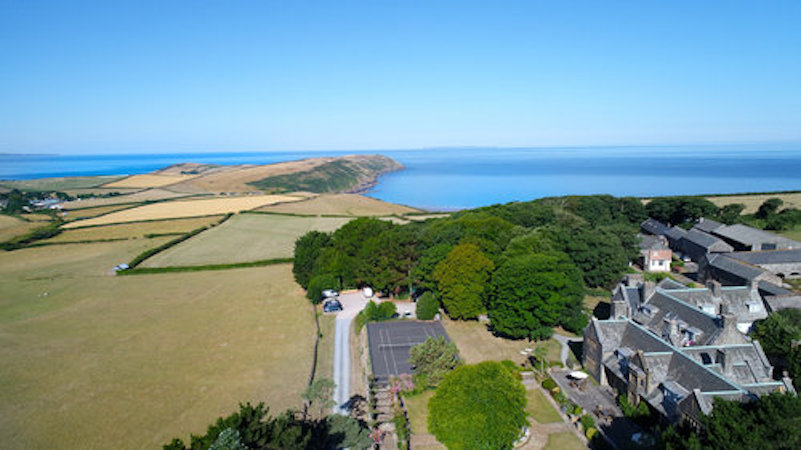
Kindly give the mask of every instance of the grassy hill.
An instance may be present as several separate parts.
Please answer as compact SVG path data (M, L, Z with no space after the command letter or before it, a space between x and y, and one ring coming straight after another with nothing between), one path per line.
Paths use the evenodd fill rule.
M402 165L390 158L379 155L366 155L362 157L340 158L306 170L292 173L273 176L249 183L256 188L272 192L290 192L303 191L319 193L336 192L352 192L364 190L372 185L381 174L401 169Z

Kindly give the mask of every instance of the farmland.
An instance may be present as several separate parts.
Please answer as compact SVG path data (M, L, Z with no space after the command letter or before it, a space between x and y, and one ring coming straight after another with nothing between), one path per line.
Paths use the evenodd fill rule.
M0 215L0 242L4 242L16 236L22 235L41 225L41 223L34 223L21 220L11 216Z
M145 189L137 192L116 196L101 198L95 198L71 201L63 203L63 207L67 209L76 208L86 208L104 206L123 203L136 203L148 201L171 199L186 196L187 194L176 193L162 189Z
M189 175L165 175L144 174L140 175L134 175L102 185L106 188L153 188L166 186L188 180L195 176Z
M356 216L376 216L399 215L418 212L418 210L405 206L390 203L364 196L352 194L324 194L298 202L273 205L260 208L259 211L310 215L333 215Z
M801 209L801 193L778 193L776 194L733 195L711 196L706 198L719 207L723 206L727 204L738 203L744 204L746 207L743 214L751 214L757 211L758 207L766 200L770 198L779 198L783 200L782 208L797 208Z
M120 205L101 206L89 208L85 208L71 211L66 211L63 217L66 220L79 220L86 219L110 213L112 212L130 208L136 205L127 205L124 204Z
M296 201L297 197L282 195L259 195L255 196L232 197L194 200L180 200L151 204L108 214L103 216L66 224L64 228L68 229L78 227L151 220L159 220L176 218L223 214L248 210L274 203Z
M41 242L48 243L56 243L113 239L126 239L141 238L149 234L161 234L186 233L195 229L215 223L220 220L221 216L209 216L204 217L148 222L141 222L66 230L60 234Z
M301 290L293 282L289 265L223 271L214 274L195 273L121 277L109 276L109 267L169 238L34 248L0 254L0 360L0 431L5 449L48 448L57 443L60 448L156 448L173 437L202 432L212 419L235 410L239 401L265 401L275 411L302 406L298 395L305 385L311 366L315 320Z
M297 217L268 214L240 214L232 218L220 226L203 233L147 260L141 267L156 267L235 263L293 256L294 241L309 230L333 231L348 221L348 218Z
M39 191L65 191L79 189L95 188L103 184L113 182L122 178L122 176L87 176L83 177L70 177L46 178L27 180L6 180L0 181L0 186L12 189L14 188L22 190Z

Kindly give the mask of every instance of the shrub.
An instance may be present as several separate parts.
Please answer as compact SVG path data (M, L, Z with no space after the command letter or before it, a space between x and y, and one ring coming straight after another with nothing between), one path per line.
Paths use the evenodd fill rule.
M592 427L591 428L587 428L585 432L585 435L589 441L592 441L595 436L597 435L598 431L596 428Z
M549 377L542 381L542 387L547 390L550 391L557 387L557 386L556 382L551 378Z
M462 366L447 374L429 403L429 429L437 439L449 448L509 448L518 437L523 426L527 424L525 409L526 404L525 389L521 382L513 377L511 373L499 363L490 361L474 365Z
M371 300L362 311L357 315L355 324L356 332L360 332L366 323L371 322L384 321L393 318L397 313L397 309L394 303L390 302L385 302L378 304Z
M588 431L594 427L595 425L595 421L592 417L591 415L586 414L582 416L581 416L579 420L584 430Z
M429 337L421 344L414 346L410 349L410 357L409 362L413 366L416 375L423 375L427 387L435 387L439 385L445 375L457 367L460 363L458 350L455 344L446 340L444 336L438 337Z
M430 320L434 319L439 310L439 301L431 291L427 291L418 299L416 307L416 315L419 320Z

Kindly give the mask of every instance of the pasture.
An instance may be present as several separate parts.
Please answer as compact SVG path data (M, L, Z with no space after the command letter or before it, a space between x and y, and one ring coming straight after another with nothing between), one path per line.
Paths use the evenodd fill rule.
M109 274L110 267L170 238L92 244L43 247L0 253L0 399L0 434L5 449L54 448L158 448L174 437L188 438L190 433L201 433L216 417L236 411L238 401L265 401L275 413L290 407L301 408L300 392L304 388L312 364L314 317L301 289L293 282L290 265L200 273L168 274L117 278Z
M323 194L299 202L274 205L263 207L258 211L311 215L373 216L401 215L420 211L406 206L388 203L377 199L355 194Z
M519 353L526 348L546 347L548 361L560 361L561 345L554 339L537 342L530 342L523 340L517 341L499 338L493 335L484 324L473 321L456 321L444 318L442 323L451 340L458 346L461 357L466 364L474 364L489 360L501 361L507 359L519 364L527 358Z
M195 229L215 223L220 220L222 216L209 216L204 217L148 222L140 222L65 230L59 235L40 242L47 243L56 243L113 239L130 239L141 238L148 234L161 234L186 233Z
M0 215L0 242L5 242L17 236L23 235L36 228L43 225L42 223L37 223L27 222L12 216Z
M105 188L154 188L166 186L188 180L195 177L194 175L165 175L144 174L140 175L134 175L102 185Z
M254 196L227 197L193 200L179 200L149 204L134 208L120 211L98 217L71 223L64 225L65 229L88 226L151 220L157 220L225 214L248 210L267 205L282 202L297 201L296 197L281 195L256 195Z
M136 205L124 205L113 205L79 209L77 210L70 210L64 211L62 218L68 221L80 220L94 217L133 207Z
M0 181L0 186L12 189L16 189L32 191L64 191L80 189L94 188L106 183L111 183L124 177L122 176L85 176L83 177L67 177L45 178L25 180L6 180Z
M162 189L148 189L126 194L101 198L96 198L77 200L63 203L63 207L67 209L76 208L88 208L112 205L123 203L138 203L148 201L172 199L187 196L187 194L181 194Z
M140 267L159 267L216 264L227 264L293 256L294 243L297 238L311 230L326 231L334 231L351 219L344 218L297 217L268 214L241 214L233 217L221 225L205 232L152 257L144 262Z

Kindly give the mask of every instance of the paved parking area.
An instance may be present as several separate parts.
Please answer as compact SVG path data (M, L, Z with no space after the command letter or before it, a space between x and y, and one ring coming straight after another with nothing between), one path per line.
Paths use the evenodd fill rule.
M411 347L423 342L429 337L445 336L449 340L446 331L440 322L420 322L408 320L400 320L398 321L373 323L367 324L367 329L370 352L370 358L374 377L380 381L388 381L389 377L404 374L412 374L412 369L408 361Z

